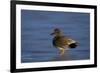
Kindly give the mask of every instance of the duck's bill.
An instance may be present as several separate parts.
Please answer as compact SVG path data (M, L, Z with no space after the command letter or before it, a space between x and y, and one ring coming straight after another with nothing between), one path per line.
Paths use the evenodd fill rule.
M54 35L56 33L52 33L49 35Z

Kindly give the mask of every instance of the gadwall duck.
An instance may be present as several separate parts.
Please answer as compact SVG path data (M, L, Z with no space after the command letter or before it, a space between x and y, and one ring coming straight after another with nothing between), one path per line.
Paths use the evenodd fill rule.
M54 36L53 41L53 46L59 49L60 51L60 55L62 55L66 52L64 51L67 50L70 48L76 48L78 44L76 41L65 36L62 31L58 28L54 29L53 33L50 34Z

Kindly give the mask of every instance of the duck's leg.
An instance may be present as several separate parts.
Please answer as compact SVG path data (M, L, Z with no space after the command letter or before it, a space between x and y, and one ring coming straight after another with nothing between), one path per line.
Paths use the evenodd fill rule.
M61 56L64 55L65 51L63 48L61 51L60 49L60 54Z
M64 48L59 48L61 57L63 54L64 56L65 50Z

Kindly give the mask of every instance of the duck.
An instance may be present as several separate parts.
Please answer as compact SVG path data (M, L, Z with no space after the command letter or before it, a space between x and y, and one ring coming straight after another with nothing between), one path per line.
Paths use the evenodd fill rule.
M59 28L55 28L51 34L53 37L54 35L52 42L53 46L59 49L60 50L60 54L61 56L65 54L65 51L71 49L69 48L73 49L71 48L76 48L78 46L78 42L77 42L74 40L64 35L64 34Z

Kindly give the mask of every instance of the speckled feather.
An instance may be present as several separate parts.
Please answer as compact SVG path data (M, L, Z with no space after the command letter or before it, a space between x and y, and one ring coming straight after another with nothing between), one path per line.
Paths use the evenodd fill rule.
M53 44L55 47L59 47L64 48L64 49L68 47L68 43L69 41L67 37L63 36L55 36L53 39Z

